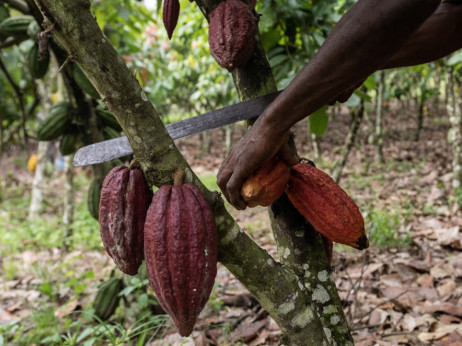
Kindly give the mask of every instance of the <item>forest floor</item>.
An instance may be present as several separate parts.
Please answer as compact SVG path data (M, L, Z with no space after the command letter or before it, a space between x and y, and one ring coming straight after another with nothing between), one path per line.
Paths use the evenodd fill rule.
M413 141L416 125L414 113L398 104L388 110L385 118L384 165L374 161L375 148L367 140L372 132L373 116L363 121L355 147L351 152L340 184L358 204L363 214L371 244L370 248L361 252L336 245L334 249L333 268L337 286L356 345L462 345L462 214L459 202L462 196L452 191L451 150L447 142L448 121L444 111L426 116L419 141ZM26 169L27 153L21 153L3 159L0 174L0 344L118 344L136 344L126 330L136 330L136 312L148 306L149 296L145 294L146 283L125 278L124 302L115 313L113 327L120 323L121 328L108 328L108 324L97 325L81 316L94 297L98 283L108 278L114 266L101 247L97 223L85 214L85 196L90 174L86 169L76 169L76 221L74 234L76 247L66 254L59 247L61 221L55 217L62 212L64 173L59 171L51 172L41 221L30 224L26 219L32 176ZM173 328L163 328L147 343L151 345L217 345L234 344L257 345L277 345L281 336L279 328L258 303L227 269L220 264L215 287L209 303L201 314L191 338L180 338ZM320 169L329 173L340 153L350 120L345 107L340 114L330 116L329 128L321 140L322 159L314 158L305 120L294 127L299 155L313 160ZM215 175L226 152L220 129L210 133L212 140L211 153L202 153L199 136L193 136L176 142L194 170L209 188L216 189ZM278 255L265 207L236 211L230 207L230 211L245 232L277 259ZM244 129L236 125L234 135L235 140L242 136ZM106 334L111 329L112 338Z

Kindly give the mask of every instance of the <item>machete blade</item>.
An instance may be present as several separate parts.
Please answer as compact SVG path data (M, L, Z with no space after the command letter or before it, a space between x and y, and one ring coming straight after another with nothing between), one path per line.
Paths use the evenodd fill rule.
M172 123L165 126L172 139L177 139L220 127L244 120L259 116L264 110L278 95L280 91L222 108L187 119ZM121 157L134 153L126 136L92 144L81 148L75 154L73 164L76 167L96 164L112 160Z

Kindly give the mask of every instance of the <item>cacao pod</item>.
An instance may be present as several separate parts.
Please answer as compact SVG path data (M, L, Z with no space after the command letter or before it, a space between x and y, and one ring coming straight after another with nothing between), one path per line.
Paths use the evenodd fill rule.
M121 296L119 294L123 287L123 281L119 278L111 277L105 282L100 285L98 289L97 294L94 300L93 307L95 316L104 321L108 320L114 313L119 304Z
M75 152L77 148L77 144L78 136L79 136L78 132L73 132L71 133L65 133L61 138L59 146L60 151L63 156L69 155Z
M39 47L36 43L29 52L28 57L28 67L32 78L36 79L40 79L45 76L48 69L50 58L49 54L47 54L42 58L39 57Z
M243 184L241 188L241 195L249 207L254 207L258 205L263 206L269 206L282 195L290 179L290 171L288 165L284 162L275 158L273 158L252 174Z
M104 126L108 126L117 131L121 132L122 128L112 113L108 111L100 109L96 109L96 114L101 120L104 125Z
M69 111L70 107L68 102L61 101L52 105L49 116L43 121L39 124L37 132L37 139L41 141L50 141L55 139L62 135L65 131L69 123L68 118Z
M145 258L149 282L161 306L171 317L180 335L187 336L191 334L198 315L205 305L211 293L217 269L217 232L214 217L208 203L197 188L189 183L182 185L164 185L155 193L147 214L144 231L145 237Z
M96 178L95 177L90 184L87 195L87 207L90 214L94 219L98 220L99 218L99 207L100 199L102 184L102 179Z
M245 3L239 0L227 0L219 3L217 7L210 13L209 34L209 39L210 53L221 67L225 68L230 72L236 68L240 68L244 67L254 51L255 37L257 26L256 19L251 10Z
M99 209L99 215L100 231L103 244L107 252L112 258L119 269L123 272L129 275L136 275L143 259L143 228L147 210L152 197L152 191L148 186L142 171L138 169L129 169L124 166L119 166L112 169L104 179L101 191Z
M177 24L179 16L180 6L179 0L164 0L163 9L163 21L165 28L166 28L169 39L171 39L174 30Z
M3 3L0 3L0 23L2 22L10 16L10 13L8 8Z
M321 235L325 252L328 260L329 265L333 264L332 263L333 255L333 242L325 236Z
M363 218L358 207L341 187L333 181L331 177L322 171L309 164L300 163L291 167L291 178L286 192L291 202L295 207L317 231L332 241L360 249L368 248L369 244L365 231Z
M35 172L37 164L38 158L37 154L32 154L34 155L31 155L28 161L27 166L30 172Z
M37 35L41 32L41 29L38 23L34 20L28 25L27 32L28 36L33 39L36 39Z
M27 37L27 30L30 23L35 20L33 16L25 15L23 16L19 16L9 17L4 20L0 23L0 37L6 38L10 36L21 37Z
M101 97L93 85L88 79L84 73L80 68L79 66L75 64L74 67L73 72L73 76L76 83L86 94L93 98L98 99Z

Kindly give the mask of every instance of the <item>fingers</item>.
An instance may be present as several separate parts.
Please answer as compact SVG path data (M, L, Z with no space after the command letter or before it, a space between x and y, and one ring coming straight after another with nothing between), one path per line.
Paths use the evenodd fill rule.
M223 194L230 204L231 203L237 210L244 210L247 206L240 194L240 190L243 183L246 178L244 174L238 170L239 169L234 170L228 166L223 168L223 164L217 176L217 183Z

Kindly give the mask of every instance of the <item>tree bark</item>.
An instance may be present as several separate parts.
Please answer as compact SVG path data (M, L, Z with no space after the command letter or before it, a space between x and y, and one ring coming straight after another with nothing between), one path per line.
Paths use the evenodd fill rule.
M75 201L74 194L74 171L72 163L74 155L69 155L64 158L65 162L65 175L66 179L65 184L65 194L64 207L63 222L64 226L63 235L63 248L65 251L69 251L71 247L72 243L73 228L74 214Z
M50 22L55 23L55 35L79 65L101 95L109 110L113 112L127 136L134 151L134 155L144 172L149 184L159 186L172 182L172 174L175 169L182 168L186 171L185 182L192 183L200 189L211 205L217 223L219 242L219 259L247 288L270 314L293 344L304 345L318 345L329 344L333 333L324 327L312 303L317 297L326 304L324 292L308 291L293 268L277 262L247 236L227 212L222 200L217 193L208 191L190 168L168 134L156 110L150 103L136 80L101 32L94 18L89 10L90 4L87 0L70 1L48 0L37 0ZM250 64L255 74L243 69L232 73L241 99L247 99L266 94L276 89L267 60L258 58L264 54L263 48L258 48L259 55L253 57L254 62ZM348 327L343 323L344 333L349 336ZM320 313L329 314L328 309ZM321 274L321 279L326 281L325 276ZM319 273L312 272L317 278Z
M43 187L46 164L46 156L48 148L48 142L39 141L37 147L37 162L35 170L31 193L31 202L30 202L28 218L30 220L35 220L39 213L42 205L43 195ZM38 80L36 83L37 90L40 97L40 103L42 114L44 119L48 116L51 103L50 97L51 93L51 83L47 83L51 80L51 77L44 82Z
M462 182L462 127L462 96L460 86L455 77L452 66L447 68L448 74L448 84L447 88L448 94L447 110L451 126L448 135L448 140L451 145L453 154L452 167L454 175L453 177L452 184L455 196L460 195Z

